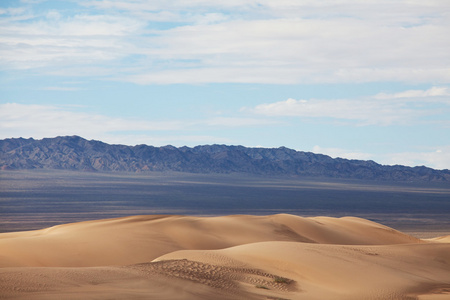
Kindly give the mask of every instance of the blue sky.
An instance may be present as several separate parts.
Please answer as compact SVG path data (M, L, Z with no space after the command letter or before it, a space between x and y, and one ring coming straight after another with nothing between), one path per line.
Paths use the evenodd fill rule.
M23 137L43 138L64 135L77 135L110 143L188 146L214 143L255 147L285 147L346 158L372 160L384 164L424 165L440 169L450 168L450 4L447 0L332 1L292 0L167 1L113 0L50 1L40 0L4 1L0 1L0 138Z

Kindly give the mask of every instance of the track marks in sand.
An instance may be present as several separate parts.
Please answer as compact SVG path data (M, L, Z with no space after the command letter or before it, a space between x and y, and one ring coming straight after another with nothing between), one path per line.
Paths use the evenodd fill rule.
M236 293L244 288L248 291L252 291L252 288L263 287L267 290L279 292L292 292L299 291L297 284L294 280L269 273L257 269L249 268L222 266L184 259L175 259L173 260L165 260L147 263L133 265L128 267L152 276L156 273L165 276L191 281L211 287L223 290L229 293ZM268 296L268 299L283 299L281 298Z

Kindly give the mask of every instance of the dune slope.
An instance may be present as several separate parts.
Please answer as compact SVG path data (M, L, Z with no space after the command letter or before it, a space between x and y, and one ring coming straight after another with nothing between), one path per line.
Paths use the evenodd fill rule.
M269 216L188 217L184 216L141 216L67 224L35 231L0 234L0 298L47 299L108 299L115 298L138 299L432 299L450 298L450 244L448 238L421 240L368 220L350 217L336 219L327 217L305 218L285 214Z
M188 250L174 252L158 258L157 261L164 261L182 259L237 268L250 269L257 269L263 267L264 271L296 284L285 284L285 288L292 287L291 291L280 293L270 285L274 280L270 280L259 283L271 288L273 295L266 293L274 297L293 299L400 299L428 293L439 288L450 288L450 244L411 244L380 246L354 246L311 244L287 242L260 242L216 251ZM255 285L248 288L253 289Z
M164 254L183 249L200 249L211 250L264 241L289 241L311 243L368 245L410 243L420 243L420 240L376 223L357 218L342 218L338 219L325 217L305 218L289 215L275 215L271 216L229 216L208 218L179 216L139 216L68 224L35 231L0 234L0 266L32 266L73 267L119 265L125 265L150 261Z

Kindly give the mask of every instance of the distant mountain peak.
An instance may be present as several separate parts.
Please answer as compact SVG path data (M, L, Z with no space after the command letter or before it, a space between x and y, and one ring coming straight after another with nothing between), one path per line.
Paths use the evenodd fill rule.
M285 147L273 148L250 148L242 146L212 145L202 145L191 148L186 146L178 148L170 145L159 147L144 145L131 146L106 144L100 141L88 140L78 136L61 136L53 138L46 138L41 140L17 138L0 140L0 168L4 170L37 169L56 169L113 172L124 171L128 172L173 171L199 173L247 173L265 175L277 175L359 179L372 180L413 181L431 181L450 182L450 170L436 170L426 167L384 166L372 161L354 160L339 158L334 159L326 155L293 150Z

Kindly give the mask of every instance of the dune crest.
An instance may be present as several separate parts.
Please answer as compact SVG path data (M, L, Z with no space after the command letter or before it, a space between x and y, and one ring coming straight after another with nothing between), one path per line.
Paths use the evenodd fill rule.
M266 241L289 241L309 243L367 245L413 243L421 243L422 241L379 224L358 218L337 218L321 217L307 218L283 214L268 216L253 216L243 215L215 217L161 216L139 216L66 224L35 231L0 234L0 266L65 267L77 267L119 265L125 265L150 261L164 254L183 249L221 249L244 244Z
M450 235L448 235L446 236L438 237L430 239L427 240L432 241L433 241L445 243L450 243Z
M119 298L146 299L378 299L398 299L410 297L422 299L440 299L431 297L445 297L450 289L450 245L448 236L429 240L421 240L374 222L354 217L335 218L325 217L306 218L284 214L266 216L252 216L244 215L213 217L164 216L138 216L67 224L35 231L0 234L0 294L5 298L51 299L110 298L112 294Z

